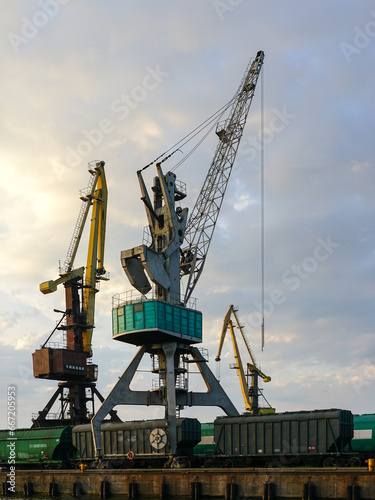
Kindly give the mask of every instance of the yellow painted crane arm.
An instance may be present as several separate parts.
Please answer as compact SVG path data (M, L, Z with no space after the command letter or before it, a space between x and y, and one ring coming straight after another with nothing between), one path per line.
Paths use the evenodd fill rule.
M92 216L90 230L85 279L84 285L83 304L82 309L86 317L86 327L82 333L84 350L91 353L91 344L95 313L95 295L98 290L96 284L105 275L104 258L107 208L108 192L104 168L104 162L98 162L95 168L96 177L95 183L96 189L91 192L90 197L92 208Z
M256 365L255 359L254 357L249 344L243 330L243 326L240 324L236 311L233 306L231 306L233 315L236 321L237 326L240 332L252 363L255 367Z
M80 197L83 202L76 224L64 264L66 271L70 271L73 267L74 262L79 246L86 222L95 193L98 188L97 187L101 174L99 169L105 166L103 161L97 163L94 169L89 169L91 176L90 181L85 193Z
M215 360L219 362L227 330L230 330L232 340L234 355L236 363L232 368L236 368L239 377L241 390L245 405L246 410L253 414L257 414L264 411L271 412L276 411L271 408L260 408L258 405L258 399L261 394L269 406L268 402L258 387L258 377L260 376L264 382L270 382L271 378L263 373L257 366L248 341L245 335L243 326L241 325L233 305L231 305L228 310L224 318L220 339L218 353ZM247 369L247 373L245 374L244 366L241 359L240 351L234 329L236 326L240 332L250 358L251 362L246 364ZM251 378L251 385L248 383ZM234 319L232 319L232 314ZM247 353L243 350L245 354Z
M241 390L245 403L246 410L251 411L251 405L249 397L249 392L244 371L239 349L237 341L235 335L231 318L232 313L234 315L239 326L238 320L235 314L234 306L231 304L224 318L218 351L215 361L220 361L220 358L226 334L228 329L230 330L234 353L234 355L236 362L236 367L240 382Z
M256 365L248 363L247 366L251 371L256 371L263 380L265 382L269 382L271 381L271 377L264 374Z
M236 367L240 382L241 390L244 399L245 405L246 410L251 411L252 408L249 396L249 390L244 371L236 338L234 333L232 321L230 319L228 325L230 330L233 346L234 351L234 355L236 362Z
M98 281L105 278L104 257L108 192L104 168L104 160L91 165L89 171L92 176L85 194L81 198L83 202L77 221L64 265L65 272L61 274L58 279L45 282L40 284L40 290L45 294L54 292L59 284L67 283L76 278L84 276L84 286L82 306L83 326L82 335L83 349L92 356L91 344L95 312L95 295L98 290L96 285ZM84 267L72 269L90 209L92 207L92 212L87 259L86 272Z
M220 356L221 356L222 349L227 331L232 312L233 312L233 305L230 305L230 306L224 318L223 323L220 339L218 351L215 361L219 361L221 360Z
M39 285L40 290L43 294L47 294L55 292L57 290L57 286L72 279L83 276L85 268L81 267L82 268L75 269L66 273L61 274L60 278L44 282Z

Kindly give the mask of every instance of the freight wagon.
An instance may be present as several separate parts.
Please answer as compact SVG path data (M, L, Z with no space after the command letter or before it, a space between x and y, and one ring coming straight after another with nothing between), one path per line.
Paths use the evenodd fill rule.
M354 433L353 438L351 442L351 446L352 450L358 452L363 459L375 458L375 414L363 414L361 415L353 415L354 425Z
M146 467L150 466L157 467L171 465L170 457L171 453L168 423L164 418L155 420L123 422L124 423L106 423L101 425L102 451L103 459L98 465L103 468L136 467ZM181 464L190 465L193 455L193 448L201 439L201 424L197 419L187 418L177 419L177 455ZM96 464L92 434L90 424L73 427L73 444L79 451L78 457L80 461L91 466Z
M364 465L364 458L375 458L375 415L360 415L354 417L354 437L353 441L353 416L350 411L333 409L252 416L248 414L235 417L220 417L211 423L200 424L196 419L178 419L177 458L172 459L170 453L169 429L166 420L137 421L102 425L102 449L105 459L99 463L95 457L90 425L34 429L22 429L15 431L14 441L9 440L9 430L0 431L0 458L2 466L9 467L9 458L15 457L15 465L23 467L77 467L84 462L90 467L123 467L200 466L236 467L302 464L324 466L347 465L355 466Z
M219 457L226 466L293 464L303 464L320 466L347 465L360 465L360 461L357 455L344 450L346 446L350 445L353 435L353 416L350 411L337 409L305 411L262 415L255 415L247 414L236 417L219 417L214 422L215 462Z
M0 465L8 467L12 464L43 468L52 466L55 467L68 467L78 451L72 443L72 428L68 427L55 427L51 428L16 429L11 437L8 430L0 430Z

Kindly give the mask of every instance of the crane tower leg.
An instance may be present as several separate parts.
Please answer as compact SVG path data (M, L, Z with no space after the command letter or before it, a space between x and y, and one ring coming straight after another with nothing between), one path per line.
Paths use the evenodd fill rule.
M91 421L91 425L93 436L95 451L95 455L100 458L101 454L101 423L104 419L116 405L123 404L143 404L137 401L137 391L131 391L129 387L132 380L142 358L145 352L145 348L141 347L125 371L102 404L94 416Z
M177 436L176 413L176 398L175 383L176 379L175 370L175 356L177 345L176 341L175 342L167 343L162 346L166 357L166 372L167 396L166 417L169 423L170 435L170 450L173 455L175 453L177 446Z

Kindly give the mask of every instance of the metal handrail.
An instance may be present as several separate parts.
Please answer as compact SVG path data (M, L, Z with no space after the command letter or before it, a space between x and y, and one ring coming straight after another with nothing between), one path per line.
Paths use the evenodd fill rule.
M156 288L152 287L151 291L146 294L142 294L135 290L131 290L124 292L119 293L113 296L112 301L112 308L114 309L123 305L126 305L153 300L161 300L157 299L157 295ZM188 308L196 310L197 299L192 297L191 296L187 303ZM181 293L178 298L180 306L183 307L184 297ZM173 305L178 305L177 303Z

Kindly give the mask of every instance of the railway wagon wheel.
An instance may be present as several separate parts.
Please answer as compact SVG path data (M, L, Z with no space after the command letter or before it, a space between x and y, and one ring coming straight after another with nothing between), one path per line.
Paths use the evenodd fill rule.
M225 468L232 468L234 465L231 459L227 459L223 462L222 467Z
M360 467L362 465L359 457L351 457L348 461L348 466L353 467Z
M336 461L335 459L331 457L328 457L324 459L323 463L323 467L332 467L336 466Z
M294 462L295 464L294 459L296 457L285 456L281 456L279 459L280 463L283 465L288 465L288 466L293 464Z

